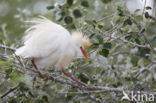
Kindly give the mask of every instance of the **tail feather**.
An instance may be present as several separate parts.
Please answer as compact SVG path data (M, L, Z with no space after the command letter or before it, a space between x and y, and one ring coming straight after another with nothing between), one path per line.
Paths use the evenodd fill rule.
M19 48L15 51L15 54L18 56L20 56L24 58L29 58L27 54L29 53L26 53L25 46L23 46Z

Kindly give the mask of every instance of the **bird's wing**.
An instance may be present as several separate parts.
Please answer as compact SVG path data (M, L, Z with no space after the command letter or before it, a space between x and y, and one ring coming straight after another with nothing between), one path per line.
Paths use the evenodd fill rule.
M57 51L58 53L62 50L66 48L71 41L71 37L69 33L65 28L58 24L54 23L46 18L44 17L39 17L41 18L34 19L30 21L26 21L34 25L31 26L31 27L26 30L25 34L26 34L23 39L24 43L24 46L16 50L16 54L25 58L45 57L52 53Z

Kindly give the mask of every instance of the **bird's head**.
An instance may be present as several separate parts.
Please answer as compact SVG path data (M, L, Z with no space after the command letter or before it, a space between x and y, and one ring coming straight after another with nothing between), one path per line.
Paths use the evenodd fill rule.
M76 45L81 51L84 56L85 56L88 61L89 61L89 59L87 53L86 54L85 49L89 48L91 45L91 43L90 43L88 38L86 36L82 36L84 35L80 32L73 32L72 35L72 37Z

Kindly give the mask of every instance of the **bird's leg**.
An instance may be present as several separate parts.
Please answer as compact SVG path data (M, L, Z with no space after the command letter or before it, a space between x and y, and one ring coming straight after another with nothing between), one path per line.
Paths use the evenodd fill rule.
M31 60L31 61L34 67L38 73L40 77L44 77L43 76L39 70L38 69L38 68L35 63L34 59Z
M77 79L73 77L68 73L63 69L65 68L62 68L62 72L67 76L71 78L71 79L77 83L78 83L78 85L82 86L86 86L86 85L82 83Z

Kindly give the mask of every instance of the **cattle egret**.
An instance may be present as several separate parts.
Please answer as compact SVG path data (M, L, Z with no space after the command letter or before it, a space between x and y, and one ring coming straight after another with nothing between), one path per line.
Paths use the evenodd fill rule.
M89 59L85 51L85 49L89 47L91 45L88 38L82 35L82 33L78 32L73 32L72 35L63 27L61 25L57 24L42 16L39 18L37 18L26 22L33 24L32 25L32 26L25 31L25 35L26 34L23 38L24 46L21 47L16 50L15 54L23 58L30 58L33 65L35 69L36 69L40 76L44 76L39 72L39 69L43 69L52 66L56 66L56 67L61 69L64 74L72 79L78 83L80 83L77 79L73 77L64 70L64 68L68 66L68 65L76 55L80 52L85 56L88 61L89 61Z

